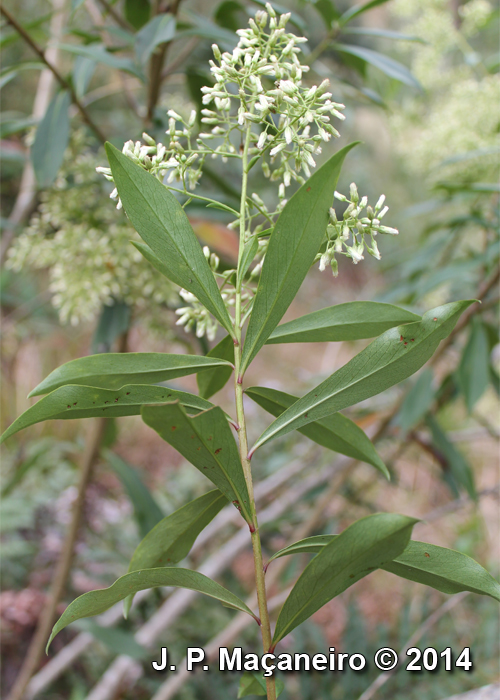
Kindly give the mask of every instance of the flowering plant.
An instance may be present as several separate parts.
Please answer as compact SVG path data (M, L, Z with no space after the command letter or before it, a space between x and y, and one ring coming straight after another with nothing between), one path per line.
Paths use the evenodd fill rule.
M300 40L285 32L287 16L278 17L269 4L239 34L240 42L232 54L222 54L214 47L215 62L211 66L217 83L204 91L204 121L213 127L209 134L192 135L196 119L171 113L168 148L144 135L145 144L127 143L123 152L107 144L110 169L100 169L117 187L113 194L142 239L133 243L154 268L179 287L187 306L181 310L179 322L213 337L217 323L227 334L206 356L141 353L93 355L69 362L51 373L31 394L44 396L5 431L3 440L26 426L52 418L141 415L143 420L217 487L159 522L136 548L127 572L109 588L84 594L70 604L54 627L51 638L75 619L98 614L122 599L128 612L135 593L148 587L171 586L196 590L252 617L260 627L264 652L277 662L256 680L270 700L278 697L274 668L287 661L274 653L280 641L335 596L378 567L449 593L465 589L500 599L500 586L483 568L463 554L409 539L416 519L395 513L378 513L356 521L338 535L302 540L275 553L270 560L302 551L317 554L304 569L283 604L272 632L251 461L259 447L296 429L330 450L364 461L388 477L388 470L365 433L339 411L377 394L410 376L426 363L472 301L458 301L429 310L422 318L394 305L352 301L279 324L313 264L319 260L321 270L330 264L336 274L335 253L346 253L355 263L362 259L366 236L370 236L369 253L379 258L374 236L397 231L380 224L386 210L382 196L372 210L353 184L348 198L335 192L341 166L355 143L336 152L311 174L322 144L337 134L329 119L341 115L342 105L331 101L326 85L307 87L301 83L307 68L298 59ZM266 387L244 388L246 370L265 344L351 340L379 336L349 362L301 398ZM194 191L206 157L237 158L241 163L241 201L233 225L239 229L239 260L235 269L219 273L217 258L199 244L183 208L193 199L202 199ZM254 559L257 610L202 573L175 566L186 557L198 535L224 506L235 507L249 530ZM244 393L276 417L250 447L244 403ZM258 161L271 182L279 182L277 203L271 211L257 195L249 193L251 171ZM233 376L236 414L230 416L208 399ZM190 374L198 374L199 395L169 389L163 382ZM348 205L341 219L332 208L335 197ZM284 194L294 180L300 186L288 200ZM254 682L243 677L240 698ZM229 209L223 202L202 198L209 205ZM176 195L187 197L182 207Z

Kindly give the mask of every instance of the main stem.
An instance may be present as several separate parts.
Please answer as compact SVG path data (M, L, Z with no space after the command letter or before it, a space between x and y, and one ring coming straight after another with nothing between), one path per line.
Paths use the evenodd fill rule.
M265 583L261 543L256 509L253 490L253 485L250 461L248 457L248 446L243 399L242 377L240 373L241 361L241 288L242 280L238 280L238 286L236 291L235 314L235 394L240 457L249 496L251 517L253 521L249 524L251 535L254 559L255 577L264 653L269 651L272 641ZM250 140L250 126L246 134L242 163L243 169L240 211L240 234L239 257L240 262L245 240L246 214L248 151ZM275 678L271 676L266 678L267 700L276 700Z

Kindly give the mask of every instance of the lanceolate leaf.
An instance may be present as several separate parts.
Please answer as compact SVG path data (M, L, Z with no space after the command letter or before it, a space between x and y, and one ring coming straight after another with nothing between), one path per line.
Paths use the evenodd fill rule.
M216 358L209 358L202 356L159 353L102 353L73 360L57 368L30 393L29 397L45 394L59 387L70 384L77 384L114 389L127 384L140 384L157 383L192 374L221 365L226 366L231 365L226 361Z
M213 274L203 253L199 242L184 211L175 197L158 179L134 163L111 144L106 143L106 151L116 186L127 215L141 237L168 271L168 277L175 283L193 293L199 300L217 319L229 333L233 333L232 324Z
M407 431L416 426L429 410L434 400L435 392L432 385L433 381L433 374L432 369L428 368L421 373L416 382L406 396L396 419L396 423L400 426L403 431Z
M128 570L130 572L146 568L154 568L164 566L171 566L179 562L187 556L197 537L202 531L228 502L226 497L219 490L214 490L190 502L162 520L146 535L134 552ZM134 596L129 596L125 601L125 616L127 616Z
M243 372L266 341L279 322L298 291L319 249L326 230L329 209L332 204L335 188L345 156L357 144L352 144L343 148L325 163L291 198L280 215L270 239L243 348L242 367Z
M379 568L400 555L408 544L412 528L417 521L412 518L396 514L375 514L356 521L331 542L309 563L297 581L280 612L277 622L272 644L273 650L277 643L329 601L375 569Z
M239 699L250 696L260 696L267 697L266 680L264 676L257 673L245 672L242 676L240 681L237 698ZM280 678L275 678L276 694L276 698L279 697L285 688L284 681Z
M156 525L162 520L164 515L151 493L140 477L137 470L116 454L107 449L104 453L106 460L117 475L122 483L133 505L135 518L138 525L140 535L143 539L152 529Z
M351 420L339 413L335 413L319 421L310 423L298 430L303 434L315 442L331 450L368 463L380 470L390 480L389 472L369 439L362 430ZM252 387L245 390L246 394L262 407L273 415L278 416L298 400L297 397L273 389L262 387Z
M71 102L69 91L63 91L56 94L52 100L44 116L38 126L31 152L32 160L38 186L44 188L49 186L54 182L62 162L65 150L68 144L70 127L69 114L69 109Z
M140 414L142 405L155 403L162 404L168 401L179 400L185 407L188 412L198 412L212 407L211 403L195 395L184 392L175 391L169 388L145 385L126 385L116 390L112 390L76 385L68 385L57 389L37 402L13 422L0 438L0 443L12 435L29 426L46 420L59 419L70 419L96 417L120 417Z
M223 366L217 366L197 374L197 382L200 395L206 400L222 389L230 378L232 373L232 367ZM234 363L234 341L229 335L224 338L211 350L207 353L207 357L214 358L219 358Z
M489 349L488 338L484 326L476 316L473 320L469 338L463 352L458 372L459 384L464 396L467 409L470 414L476 403L483 394L489 383Z
M399 307L390 304L367 301L353 301L322 309L281 325L276 328L267 340L267 344L301 342L350 341L375 337L387 330L396 326L421 320L420 316Z
M341 26L345 24L353 19L357 16L378 6L387 2L389 0L369 0L369 2L358 4L351 7L340 17L339 22Z
M377 68L390 77L410 86L422 90L421 85L409 70L404 65L388 56L368 48L360 46L341 43L335 43L331 45L335 51L355 56L372 65Z
M458 492L457 484L464 488L472 499L477 499L474 476L470 466L463 455L448 438L446 434L442 429L434 416L428 414L426 422L431 431L433 442L438 451L444 459L445 465L445 470L443 476L455 492Z
M143 65L145 65L157 47L162 44L171 41L175 34L176 23L175 18L172 14L166 13L161 13L149 21L137 34L135 42L135 50L138 61Z
M248 523L252 521L250 513L250 503L245 479L236 444L224 414L220 407L214 407L195 416L189 417L179 402L157 406L144 406L141 412L144 422L155 430L164 440L170 444L207 477L230 501L234 502Z
M53 629L47 645L47 651L54 636L71 623L81 618L94 616L102 613L118 602L130 595L142 590L164 586L179 587L197 591L221 601L224 606L244 612L257 619L250 609L235 595L211 579L198 572L180 568L166 568L147 569L130 573L120 577L111 587L86 593L74 600L66 609L55 625Z
M463 591L467 591L488 596L500 601L500 584L480 565L476 561L464 554L454 550L416 541L410 541L404 551L392 561L385 564L380 568L402 577L434 588L442 592L452 594ZM269 563L278 558L292 554L307 553L317 553L323 550L325 546L332 542L339 535L322 535L310 537L295 543L279 551L270 559Z
M440 343L452 330L461 314L473 301L468 300L448 304L435 308L424 315L421 322L413 323L388 330L344 366L290 407L273 422L261 436L251 450L251 454L260 446L271 439L291 431L371 397L406 379L428 361Z

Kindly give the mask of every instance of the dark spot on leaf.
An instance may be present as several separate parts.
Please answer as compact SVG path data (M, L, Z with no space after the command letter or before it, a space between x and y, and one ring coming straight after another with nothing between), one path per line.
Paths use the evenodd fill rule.
M194 439L195 437L194 433L192 436L191 434L191 439Z
M351 578L351 579L355 577L354 574L352 574L348 577L350 578Z
M222 449L223 448L219 448L215 450L215 453L216 455L220 453Z
M405 341L404 346L407 346L408 343L406 342Z
M108 401L103 402L106 404L110 402Z
M127 397L129 394L130 396L130 392L126 392Z
M118 402L119 398L118 396L116 399L115 397L115 402Z
M304 418L307 418L308 417L308 413L306 413L305 415L304 413Z
M201 446L197 448L197 451L200 451L201 450Z
M213 437L214 436L210 436L208 439L208 441L212 441Z
M308 193L311 189L311 186L309 186L306 190Z
M433 321L437 321L437 317L435 317L434 316Z
M430 555L426 552L425 551L424 555L426 558L430 558Z
M67 405L68 410L70 407L71 409L71 405Z
M416 340L413 338L412 337L411 342L414 342Z
M173 394L168 394L167 397L171 397L172 395ZM163 399L163 396L162 397Z
M400 337L400 341L401 343L404 339L402 335Z
M77 402L75 402L74 401L73 406L76 406L77 404Z
M172 426L171 429L173 431L177 429L177 426Z

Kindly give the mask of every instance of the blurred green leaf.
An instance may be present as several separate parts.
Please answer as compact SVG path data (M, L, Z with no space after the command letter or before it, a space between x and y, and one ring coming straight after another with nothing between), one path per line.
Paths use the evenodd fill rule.
M88 592L79 597L69 605L54 626L47 645L47 651L54 637L70 623L82 618L94 616L104 612L115 604L131 594L142 590L164 586L179 587L197 591L222 602L224 606L247 613L255 619L255 615L239 598L216 582L198 572L180 568L167 568L150 569L129 573L118 579L113 585L108 588Z
M30 392L29 397L45 394L65 385L84 385L88 387L100 387L108 389L118 389L125 384L154 384L195 373L214 366L230 364L222 359L192 355L182 355L162 353L101 353L83 357L66 363L56 369L34 389Z
M110 306L104 305L92 340L91 349L91 353L101 353L110 351L115 341L124 333L128 330L130 322L130 307L124 302L116 302Z
M402 553L407 545L416 519L397 514L381 513L368 516L357 521L351 525L318 553L306 567L291 591L279 614L273 639L272 648L283 638L327 603L373 570L391 561Z
M484 327L479 317L475 316L471 323L468 341L463 351L458 370L458 382L465 399L465 403L469 414L471 413L475 405L484 393L488 386L490 378L489 374L489 347L488 338Z
M364 4L360 4L354 5L347 10L343 13L339 20L339 24L342 26L346 24L356 17L380 5L384 4L389 0L371 0Z
M321 16L327 28L330 29L332 25L335 20L339 19L340 14L332 0L310 0L310 2L318 12Z
M34 142L31 151L31 156L37 182L40 188L49 187L54 181L60 168L69 139L70 128L69 109L71 102L71 97L68 91L61 91L56 94L50 103L48 108L37 129Z
M126 19L135 29L139 29L147 23L150 17L151 12L150 1L148 0L125 0L124 14Z
M85 94L96 69L96 62L89 58L78 55L74 63L72 75L72 81L76 96L81 99Z
M93 43L87 46L83 46L74 44L68 44L62 43L57 46L63 50L109 66L109 67L129 73L144 81L144 75L140 69L131 59L117 56L113 53L109 52L103 44Z
M153 429L167 442L171 445L213 483L232 502L237 506L243 517L250 524L252 520L248 491L237 447L226 418L221 408L217 406L191 417L187 416L185 411L179 402L155 406L144 406L141 412L144 422Z
M45 396L17 418L1 436L0 443L17 432L34 424L48 420L71 419L94 417L117 417L139 415L143 405L157 403L162 404L170 400L178 400L190 411L205 410L212 407L211 403L195 395L163 387L133 384L112 390L78 385L62 386Z
M310 423L299 430L305 436L326 448L331 450L365 462L373 466L383 473L386 478L391 479L388 470L369 439L361 428L348 418L339 413L335 413L319 421ZM245 390L245 394L274 416L278 416L299 399L289 394L269 388L261 387L252 387Z
M175 35L176 23L175 18L172 14L166 13L162 13L152 18L136 35L135 50L138 61L143 65L145 65L158 46L171 41Z
M199 393L204 399L208 399L223 388L231 376L233 371L232 367L218 366L197 374L197 381ZM228 334L211 350L207 353L206 357L219 358L234 363L234 341Z
M423 317L421 322L412 323L388 330L341 368L290 407L266 429L252 448L251 453L266 442L291 431L300 429L303 425L322 418L373 396L404 380L423 366L433 354L439 344L453 329L460 315L473 301L468 300L447 304L428 311Z
M133 631L126 631L110 627L104 627L89 619L84 619L77 622L76 627L81 630L88 632L97 640L104 644L109 648L114 655L125 655L131 658L145 661L151 656L151 652L138 643L135 639Z
M381 53L365 47L335 42L331 46L335 51L352 55L357 57L377 68L390 77L395 79L411 87L423 90L420 84L405 65Z
M433 388L433 372L429 367L421 373L412 387L406 396L396 419L396 424L400 426L402 430L406 432L414 427L421 421L432 405L435 396L435 392Z
M242 22L240 18L245 16L245 8L240 3L235 0L225 0L219 4L214 13L214 19L219 26L234 32L242 26Z
M175 283L193 293L231 335L234 334L231 321L213 274L203 253L200 244L184 211L174 195L155 177L144 170L107 142L106 150L116 186L126 212L132 224L160 262L168 277Z
M465 489L472 499L477 500L477 495L474 476L470 466L463 455L450 441L434 416L428 414L426 422L431 432L433 444L444 458L448 468L444 473L445 478L451 476L452 480Z
M308 342L321 342L350 341L369 338L379 335L389 329L401 324L419 321L422 317L393 305L369 301L353 301L325 308L278 326L269 337L265 344Z
M424 44L427 43L425 40L415 35L406 34L396 31L386 29L371 27L348 27L343 29L343 33L352 35L369 36L398 40L417 42Z
M269 245L263 265L243 348L241 371L243 373L280 321L299 289L314 260L323 239L328 221L328 213L333 201L333 196L343 162L347 154L357 143L353 143L341 149L313 174L288 201L280 215L270 238Z
M245 672L241 677L238 692L237 699L250 696L267 696L266 683L266 679L262 676L256 673ZM275 677L276 697L278 697L283 691L285 687L283 680Z
M164 515L147 487L139 476L136 469L116 454L109 450L105 450L104 455L105 459L120 479L133 505L135 518L138 526L140 535L142 539L163 519ZM144 568L150 568L153 564L149 566L144 566Z

